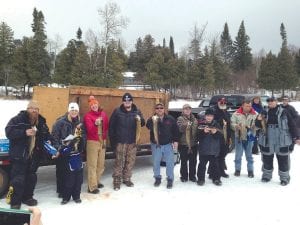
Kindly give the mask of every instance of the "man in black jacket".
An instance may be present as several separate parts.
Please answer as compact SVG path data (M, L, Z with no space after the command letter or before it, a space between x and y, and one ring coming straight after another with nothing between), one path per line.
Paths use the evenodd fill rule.
M109 124L109 131L110 143L112 147L116 154L113 172L113 186L116 191L120 189L121 182L122 178L124 184L129 187L133 187L135 183L131 182L132 170L135 163L137 147L137 133L141 131L139 128L145 125L145 121L141 112L133 102L133 96L129 93L125 93L122 98L122 105L114 110L111 116Z
M225 98L220 98L218 101L217 105L216 105L212 108L214 113L214 120L218 123L220 127L223 131L223 137L220 144L221 146L220 153L218 157L219 171L221 176L225 178L227 178L230 176L224 172L227 168L225 158L227 154L229 151L229 147L231 140L230 116L229 112L227 110L227 102ZM210 170L210 166L208 170L209 172Z
M6 135L10 142L10 150L9 154L11 162L11 177L10 186L7 199L10 202L11 208L18 209L20 208L22 202L30 206L34 206L37 205L37 200L33 198L33 194L37 181L37 177L36 173L38 168L40 159L44 151L43 146L45 141L50 141L51 138L48 127L46 123L46 119L39 114L39 107L37 101L30 101L26 111L22 111L16 116L9 121L5 129Z
M165 114L164 104L158 103L155 108L155 112L154 116L150 117L147 121L146 127L150 130L150 136L151 146L153 161L153 168L155 181L154 186L157 187L161 184L160 163L163 156L166 163L167 184L167 188L170 189L173 187L174 173L174 154L173 149L178 149L179 133L179 129L176 120L171 116Z

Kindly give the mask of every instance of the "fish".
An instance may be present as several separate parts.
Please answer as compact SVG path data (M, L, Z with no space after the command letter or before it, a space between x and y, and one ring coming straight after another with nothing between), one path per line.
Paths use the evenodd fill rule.
M140 140L141 132L141 119L139 115L137 115L136 118L136 144L138 144Z
M99 139L100 143L103 143L103 139L102 136L103 132L102 125L102 119L100 116L96 121L98 122L96 123L97 125Z
M192 122L188 121L186 128L186 141L188 149L188 153L192 153L191 147L191 143L192 129L191 130L192 126Z
M227 142L227 124L226 120L223 119L223 134L225 142L226 144Z
M157 145L159 145L158 132L158 118L160 118L156 115L154 115L153 117L152 115L153 128L154 138Z

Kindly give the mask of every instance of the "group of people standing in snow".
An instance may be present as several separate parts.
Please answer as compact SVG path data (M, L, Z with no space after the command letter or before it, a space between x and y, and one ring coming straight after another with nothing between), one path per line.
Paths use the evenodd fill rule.
M80 193L83 180L83 167L81 153L86 150L88 193L99 194L99 189L104 187L101 180L105 165L105 156L107 136L116 156L113 168L113 190L118 191L122 184L133 188L132 171L135 163L137 148L141 127L146 126L149 130L153 162L154 186L159 187L162 181L161 170L161 160L165 160L166 168L167 188L172 189L174 180L174 150L179 152L181 160L180 171L180 180L184 182L191 181L201 186L205 184L206 167L209 162L207 172L212 182L218 186L222 185L221 177L227 178L225 159L231 143L231 133L235 132L235 176L240 176L243 151L246 156L248 177L254 177L253 159L252 154L253 145L257 143L262 154L263 169L262 182L271 181L273 168L273 158L275 153L278 161L281 185L287 185L290 181L289 171L290 167L289 155L294 143L300 144L300 134L297 128L294 112L289 104L279 105L274 97L268 99L268 107L266 111L260 108L259 97L253 99L244 101L241 107L231 116L227 113L226 98L220 98L216 106L206 110L203 116L196 118L192 113L190 105L184 104L181 115L176 119L167 114L163 103L156 103L153 115L146 121L138 107L133 102L133 96L129 93L125 93L122 97L122 104L114 110L110 118L106 114L95 97L90 95L88 102L90 109L84 116L82 120L79 116L79 105L75 102L70 102L67 113L58 118L54 124L50 134L45 118L39 114L39 104L35 101L30 101L26 109L10 120L5 129L7 137L10 141L11 181L7 199L12 208L19 209L22 203L32 206L37 205L37 200L32 197L37 180L36 172L44 150L45 143L51 143L58 151L52 156L56 163L57 193L62 199L61 204L66 204L72 199L77 203L81 203Z

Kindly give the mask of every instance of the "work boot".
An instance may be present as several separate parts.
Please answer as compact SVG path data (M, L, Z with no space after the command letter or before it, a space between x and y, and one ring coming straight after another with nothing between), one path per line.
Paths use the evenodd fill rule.
M186 178L180 177L181 182L183 182L183 183L188 181L188 179Z
M213 184L215 184L217 186L221 186L222 184L223 183L219 180L213 180Z
M160 186L161 182L161 178L155 178L154 186L156 187Z
M133 187L134 185L134 183L130 180L126 180L128 181L123 181L123 185L124 184L128 187Z
M168 189L172 189L173 185L173 180L169 179L167 181L167 187Z
M99 183L98 186L98 188L103 188L105 186L101 183Z
M271 180L267 178L262 178L261 181L265 183L269 182Z
M254 176L254 175L253 171L248 171L248 176L249 178L253 178Z
M91 192L88 188L88 193L93 194L98 194L100 192L99 189L95 189L92 191Z
M29 206L36 206L38 203L36 199L30 198L31 199L24 200L23 203Z
M228 178L229 178L229 175L224 172L221 172L220 176L221 174L221 177Z
M69 201L70 200L63 199L61 203L61 205L64 205L68 203Z
M238 170L236 170L234 174L234 176L240 176L240 171Z
M188 179L192 182L197 182L197 181L196 177L193 177Z
M280 184L281 186L285 186L289 184L289 181L285 180L281 180Z
M202 186L206 183L205 182L204 180L198 180L197 183L197 185Z

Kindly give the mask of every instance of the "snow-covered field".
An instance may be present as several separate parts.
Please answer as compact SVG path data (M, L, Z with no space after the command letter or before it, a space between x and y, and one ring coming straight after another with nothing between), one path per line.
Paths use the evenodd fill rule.
M135 184L133 188L121 186L121 190L116 192L112 188L112 170L113 160L107 160L105 173L101 181L105 186L98 195L87 194L86 176L83 184L81 197L83 201L80 205L72 202L62 206L56 195L55 170L54 166L41 167L38 172L38 182L35 193L42 211L43 225L83 225L87 224L91 225L108 224L152 225L156 224L169 225L211 224L234 225L299 225L298 209L300 201L299 189L300 185L300 149L298 145L291 156L291 183L284 187L279 185L276 160L272 181L266 184L261 182L261 164L260 155L254 155L255 177L251 179L246 176L246 164L244 160L241 178L233 176L234 168L234 153L228 154L227 160L229 179L222 178L223 183L221 187L214 186L208 178L205 185L201 187L191 182L181 183L179 179L179 166L175 166L175 180L173 190L166 189L166 180L157 188L153 186L151 156L138 157L132 179ZM1 114L0 130L3 135L3 130L8 120L20 110L26 108L26 101L6 101L0 100ZM0 207L9 207L2 198L0 202ZM300 102L292 103L300 111ZM165 176L165 168L162 168L162 175Z

